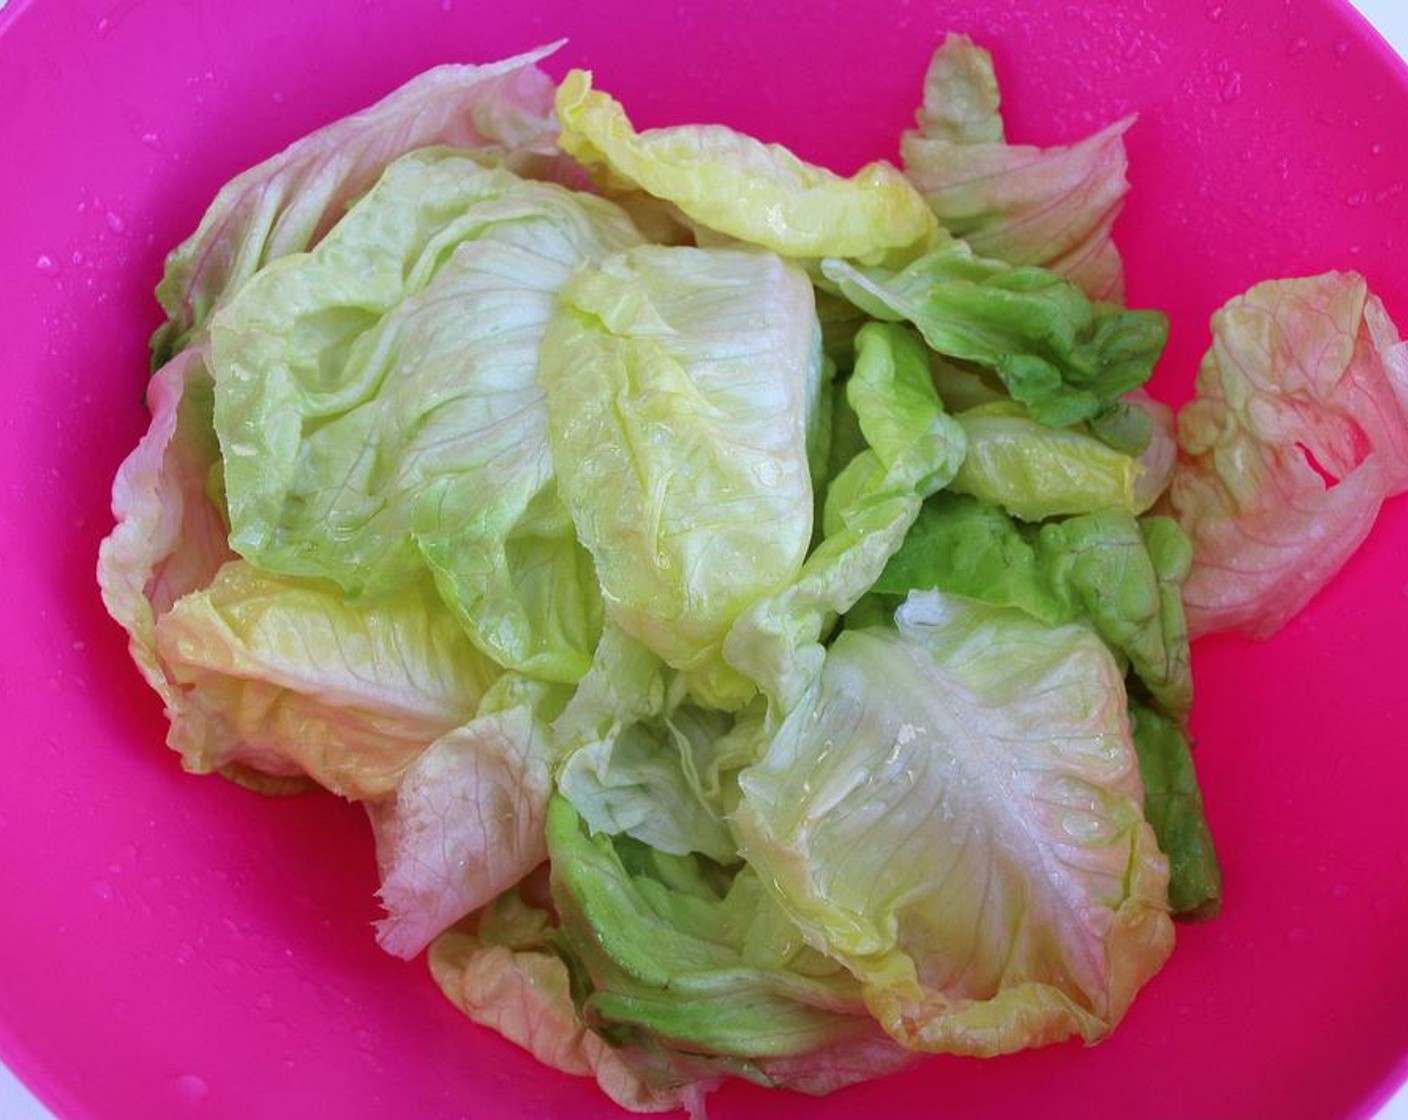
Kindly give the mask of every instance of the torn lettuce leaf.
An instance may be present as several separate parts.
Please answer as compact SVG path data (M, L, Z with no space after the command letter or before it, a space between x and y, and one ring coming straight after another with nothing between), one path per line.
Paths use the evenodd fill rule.
M1136 119L1128 116L1075 144L1044 149L1005 142L998 87L990 54L963 35L949 35L932 56L924 81L923 103L917 114L917 129L905 133L900 144L904 169L947 230L967 241L977 254L1019 265L1041 265L1065 277L1094 299L1121 302L1123 297L1123 266L1110 234L1129 188L1123 136Z
M381 882L378 893L388 916L377 923L377 942L392 955L413 958L445 929L513 887L548 857L544 832L548 799L553 790L550 718L561 705L560 688L508 675L501 676L485 697L473 719L436 739L402 774L391 797L367 805L375 837Z
M823 276L860 307L882 321L908 320L918 328L930 347L943 356L975 363L996 373L1015 400L1026 406L1035 420L1059 428L1097 416L1147 380L1166 340L1168 325L1162 313L1093 302L1073 284L1045 268L1011 265L977 256L966 242L950 238L901 269L859 266L832 258L821 262Z
M913 1049L989 1056L1078 1036L1094 1042L1119 1022L1138 988L1162 966L1174 942L1167 901L1168 865L1141 813L1142 794L1119 671L1100 641L1082 626L1049 627L1022 614L932 593L916 593L897 614L897 629L843 631L829 650L819 678L785 721L760 762L741 773L742 802L733 819L747 857L812 943L846 964L861 979L866 1004L892 1037Z
M1178 414L1178 440L1182 453L1168 494L1171 508L1193 544L1193 565L1184 592L1192 635L1235 629L1253 638L1269 638L1332 578L1367 535L1384 500L1408 488L1408 347L1361 275L1333 272L1313 277L1266 282L1231 301L1212 318L1213 342L1198 373L1195 397Z
M811 286L801 269L768 252L647 246L613 257L579 273L562 293L560 307L543 340L541 373L553 456L563 465L557 484L582 542L593 557L610 621L656 653L672 668L688 671L694 695L712 706L737 707L754 691L720 656L721 641L735 619L760 598L788 585L803 561L811 538L813 509L808 438L820 400L822 354Z
M718 233L795 258L837 257L879 260L892 251L911 249L933 234L938 226L927 204L899 171L885 161L868 164L848 180L801 160L780 145L769 145L721 125L692 125L636 132L619 101L592 87L590 73L575 69L564 79L555 98L563 149L580 161L607 192L641 190L673 204L690 219Z
M329 585L267 574L242 561L226 562L207 586L183 596L155 623L155 650L169 678L182 694L181 717L172 723L170 741L190 768L203 773L236 763L275 777L307 776L336 793L352 799L372 799L391 792L400 776L430 743L470 718L500 671L469 642L425 581L371 604L349 604Z
M548 46L486 66L445 65L426 71L369 108L310 133L280 153L235 177L222 187L193 234L169 255L157 295L169 319L152 339L153 367L158 367L190 343L211 313L267 263L312 247L396 159L416 149L442 145L475 152L478 159L525 170L556 151L556 129L552 117L553 82L536 64L557 48Z
M433 573L444 599L479 646L503 665L541 679L570 682L585 671L600 625L601 602L591 566L556 495L544 394L538 383L539 349L559 291L576 268L640 241L628 219L609 202L513 175L445 150L430 150L400 159L311 252L285 258L261 270L212 320L212 370L234 549L267 571L332 580L352 597L376 597Z
M1144 811L1163 852L1168 856L1170 865L1169 898L1172 912L1181 917L1199 920L1215 917L1221 909L1222 878L1209 827L1186 733L1174 721L1143 705L1130 703L1132 733L1144 790Z

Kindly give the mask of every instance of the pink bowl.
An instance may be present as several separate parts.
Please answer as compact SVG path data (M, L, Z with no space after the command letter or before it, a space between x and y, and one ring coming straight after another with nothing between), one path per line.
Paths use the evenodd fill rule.
M945 29L968 30L996 50L1016 139L1068 140L1133 109L1143 114L1129 141L1135 190L1120 229L1135 301L1169 309L1175 334L1155 387L1172 401L1187 395L1213 308L1258 278L1357 267L1408 328L1408 79L1386 48L1344 5L1328 0L972 0L581 4L567 0L227 3L198 0L13 0L0 17L1 354L8 379L0 454L0 568L6 581L0 674L10 744L0 792L0 1053L62 1117L128 1117L461 1116L616 1115L591 1085L546 1072L512 1046L462 1020L437 994L423 967L391 960L372 944L374 861L360 812L327 796L267 801L218 780L185 777L164 747L160 708L127 660L123 637L102 611L92 574L114 469L144 427L145 338L159 319L151 291L165 251L191 229L212 192L233 173L435 62L493 59L566 34L572 41L551 66L590 65L645 123L727 121L842 169L893 151L915 105L927 55ZM993 1062L935 1059L902 1076L815 1102L734 1085L715 1098L714 1117L898 1115L922 1105L956 1116L1322 1117L1367 1114L1408 1071L1408 815L1403 808L1408 781L1408 502L1398 501L1335 584L1269 645L1214 639L1197 647L1199 763L1226 870L1228 906L1217 923L1180 928L1180 949L1111 1040L1090 1051L1068 1046Z

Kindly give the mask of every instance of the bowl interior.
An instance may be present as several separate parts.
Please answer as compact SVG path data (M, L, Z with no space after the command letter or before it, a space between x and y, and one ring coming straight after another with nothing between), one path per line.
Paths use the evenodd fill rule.
M438 61L489 61L567 35L549 69L586 64L644 125L710 120L746 129L841 170L894 153L910 121L928 54L947 29L968 31L996 52L1013 139L1045 143L1074 139L1131 110L1142 116L1129 138L1133 193L1119 228L1134 302L1168 310L1174 336L1153 388L1174 403L1188 395L1213 309L1260 278L1356 267L1408 328L1408 80L1380 42L1337 0L1148 0L1060 6L1041 0L909 0L585 5L556 0L504 5L460 0L219 4L13 0L0 18L0 145L11 165L0 181L3 276L0 346L9 380L0 451L0 558L7 598L0 667L10 763L0 784L0 1053L62 1116L297 1115L517 1116L618 1114L588 1083L548 1073L507 1043L461 1019L437 994L423 967L386 958L373 944L375 868L361 812L325 796L266 801L218 780L186 777L163 746L164 721L100 604L92 572L114 470L144 428L145 340L159 318L151 293L164 253L192 228L215 189L235 172ZM1408 502L1398 500L1332 587L1270 644L1213 638L1196 646L1198 761L1227 876L1228 906L1215 924L1180 927L1180 949L1109 1042L1087 1052L1068 1046L989 1063L935 1058L900 1076L816 1102L732 1085L712 1105L716 1117L837 1116L933 1103L986 1116L1139 1114L1147 1117L1340 1115L1369 1108L1405 1069L1408 992L1408 832L1400 809L1405 782Z

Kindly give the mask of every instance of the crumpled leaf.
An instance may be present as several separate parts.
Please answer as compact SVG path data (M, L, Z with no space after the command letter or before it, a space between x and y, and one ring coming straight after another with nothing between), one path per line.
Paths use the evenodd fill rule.
M1255 638L1267 638L1302 608L1331 579L1368 534L1383 500L1408 488L1408 349L1381 304L1358 274L1333 272L1319 276L1262 283L1230 302L1213 317L1213 343L1199 371L1195 397L1177 416L1181 457L1169 493L1171 507L1193 544L1193 565L1184 592L1192 635L1235 629Z
M1044 148L1006 143L991 55L963 35L949 35L933 55L925 76L923 104L917 115L918 128L903 134L901 149L905 173L923 194L946 229L970 243L976 253L1018 265L1041 265L1067 278L1095 300L1123 301L1123 266L1110 234L1129 188L1123 136L1136 119L1130 115L1073 145Z
M941 355L974 363L997 373L1014 399L1026 406L1037 421L1058 428L1100 415L1148 378L1167 338L1167 319L1157 311L1127 309L1091 301L1081 290L1048 269L1013 265L977 256L965 241L949 238L900 269L856 266L845 261L827 259L820 264L823 275L861 308L881 320L908 320L919 329L928 345Z
M367 806L376 839L381 885L378 892L388 916L377 923L377 942L390 953L410 959L451 925L515 885L548 857L544 830L547 802L553 788L551 733L545 718L555 699L544 687L507 676L499 680L472 720L438 738L404 771L391 797Z
M604 200L515 176L442 149L403 156L312 251L264 267L212 321L215 421L223 450L233 546L247 559L271 571L332 580L352 596L375 597L433 573L442 596L480 647L505 666L542 679L571 682L585 670L600 627L600 599L589 557L576 543L566 511L557 498L543 391L538 382L539 349L559 291L577 267L638 242L639 236L622 213Z
M486 66L446 65L424 72L371 107L310 133L282 152L228 181L208 208L197 230L170 254L157 295L169 318L153 339L153 366L158 366L189 344L210 314L266 263L312 247L341 217L346 208L370 188L390 163L414 149L443 145L476 152L480 159L526 170L555 151L556 130L552 117L553 81L535 64L557 48L555 44Z
M185 595L155 623L155 652L182 701L168 738L188 769L204 773L237 763L275 777L307 776L344 797L369 800L389 792L405 770L431 742L470 718L499 670L475 649L424 583L372 604L350 605L326 585L271 575L237 559L222 566L208 586Z
M720 125L693 125L636 132L619 102L591 86L591 73L574 69L557 91L556 105L562 128L561 143L607 190L628 191L639 189L673 204L690 219L717 232L794 258L843 257L870 259L921 244L938 225L925 202L899 171L886 162L869 163L848 180L801 160L780 145L769 145Z

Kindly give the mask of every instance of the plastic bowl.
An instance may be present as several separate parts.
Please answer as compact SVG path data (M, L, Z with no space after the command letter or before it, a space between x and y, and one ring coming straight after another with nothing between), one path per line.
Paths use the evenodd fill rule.
M0 1053L61 1117L479 1117L617 1115L591 1084L547 1072L509 1044L459 1018L418 965L392 960L373 946L373 855L360 811L326 796L267 801L219 780L186 777L163 746L163 719L99 601L92 573L114 469L146 424L141 394L160 263L223 180L319 123L369 102L421 69L444 60L487 61L563 35L572 40L550 67L587 64L645 123L724 120L844 170L893 151L916 103L926 56L946 29L967 30L996 50L1015 139L1068 140L1133 109L1143 114L1129 141L1134 191L1120 228L1133 302L1169 309L1175 333L1155 389L1176 402L1188 393L1213 309L1259 278L1357 267L1408 328L1408 81L1401 66L1346 6L1326 0L1099 0L928 0L696 2L252 2L13 0L0 16L0 323L6 394L0 442L0 690L8 739L0 800ZM1089 1051L1070 1045L992 1062L933 1059L900 1076L818 1101L731 1085L713 1100L716 1119L906 1115L916 1107L956 1116L1325 1117L1367 1113L1407 1073L1408 741L1408 501L1398 500L1334 585L1270 644L1212 639L1196 647L1198 756L1229 893L1220 921L1180 929L1180 949L1109 1041Z

